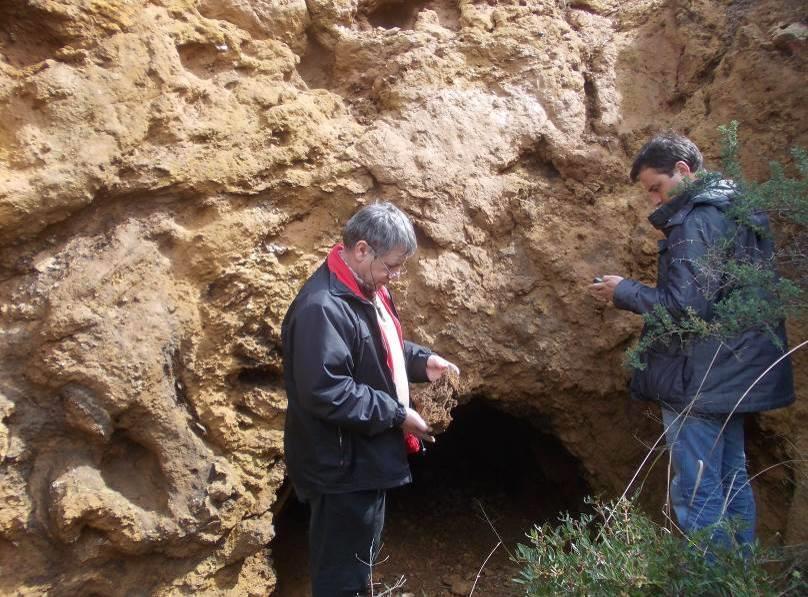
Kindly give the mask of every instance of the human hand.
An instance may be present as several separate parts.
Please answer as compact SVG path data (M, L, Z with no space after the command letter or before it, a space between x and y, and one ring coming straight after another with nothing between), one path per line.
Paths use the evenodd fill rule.
M450 370L459 376L460 372L458 367L437 354L433 354L427 359L426 370L429 381L433 382L437 380Z
M412 408L406 407L406 417L401 427L405 434L407 433L411 433L417 437L431 443L435 443L435 438L430 434L431 430L422 417L414 410Z
M616 286L623 280L623 277L614 275L604 275L602 278L602 282L597 282L588 286L588 290L591 295L597 299L606 302L612 301Z

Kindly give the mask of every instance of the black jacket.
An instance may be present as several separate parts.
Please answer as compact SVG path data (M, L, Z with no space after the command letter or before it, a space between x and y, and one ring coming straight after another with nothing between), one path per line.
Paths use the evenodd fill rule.
M303 497L316 493L331 493L390 488L408 483L411 479L401 424L405 417L405 409L397 400L394 382L388 366L374 307L370 301L357 295L339 280L324 263L305 284L289 308L282 326L284 373L288 402L284 436L285 456L289 475L298 493ZM427 382L426 362L431 353L427 349L406 341L404 350L408 379L413 382Z
M684 316L687 308L691 308L704 320L711 321L715 304L725 296L725 291L707 277L699 264L710 249L715 250L726 239L734 239L722 249L739 261L756 263L764 267L773 267L773 246L766 214L754 214L753 227L736 225L725 213L737 192L729 181L711 181L696 184L656 210L648 220L665 233L666 240L660 241L657 283L655 288L625 278L615 289L614 302L617 307L641 314L652 312L656 305L661 305L676 319ZM672 341L667 345L658 342L642 356L646 369L634 371L631 386L634 398L658 401L676 410L684 409L699 394L692 408L695 413L730 413L745 392L765 370L784 354L787 345L784 326L781 321L775 330L783 348L779 348L765 330L752 329L725 341L711 338ZM793 377L790 359L785 359L757 383L738 406L736 412L757 412L786 406L794 400Z

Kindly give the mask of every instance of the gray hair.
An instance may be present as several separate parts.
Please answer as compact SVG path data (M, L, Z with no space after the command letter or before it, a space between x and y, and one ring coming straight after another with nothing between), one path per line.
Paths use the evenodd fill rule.
M361 209L350 218L343 229L343 242L346 248L353 248L359 240L365 240L378 255L384 255L395 249L402 248L408 257L415 253L417 247L417 243L413 226L407 215L391 203L386 202L370 204Z

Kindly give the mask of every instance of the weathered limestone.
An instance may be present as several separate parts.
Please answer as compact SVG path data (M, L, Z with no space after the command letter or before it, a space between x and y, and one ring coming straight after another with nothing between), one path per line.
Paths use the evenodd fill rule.
M474 392L486 394L514 413L539 414L581 463L593 488L619 495L645 452L637 437L653 441L657 425L626 397L621 352L638 332L639 320L589 300L583 286L598 272L650 278L657 252L642 198L625 177L633 153L653 130L672 126L690 134L717 166L717 124L741 120L747 170L758 176L792 144L808 145L808 115L805 109L806 51L801 2L515 1L202 0L110 1L11 0L0 5L0 461L0 591L4 594L265 594L275 583L267 544L274 535L271 507L283 479L282 438L284 407L279 341L280 323L289 301L338 236L339 226L361 203L376 198L395 201L416 221L421 249L397 295L408 334L458 361ZM805 465L792 472L780 465L756 479L764 537L780 530L790 542L808 538ZM805 403L762 417L750 442L753 471L806 454ZM801 355L798 384L803 395L808 367Z

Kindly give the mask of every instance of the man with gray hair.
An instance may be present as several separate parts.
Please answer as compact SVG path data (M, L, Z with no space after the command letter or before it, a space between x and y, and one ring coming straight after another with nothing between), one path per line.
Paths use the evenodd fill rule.
M379 549L384 518L386 490L412 481L406 454L419 451L421 440L434 441L424 420L409 405L409 382L435 381L449 370L460 373L456 366L427 349L403 339L401 325L386 283L401 277L406 261L418 248L413 227L408 217L391 203L375 203L360 210L344 225L343 242L333 247L325 261L306 282L288 310L282 326L284 377L288 401L284 439L287 469L298 496L310 505L309 542L310 566L313 597L353 596L367 594L371 565Z

